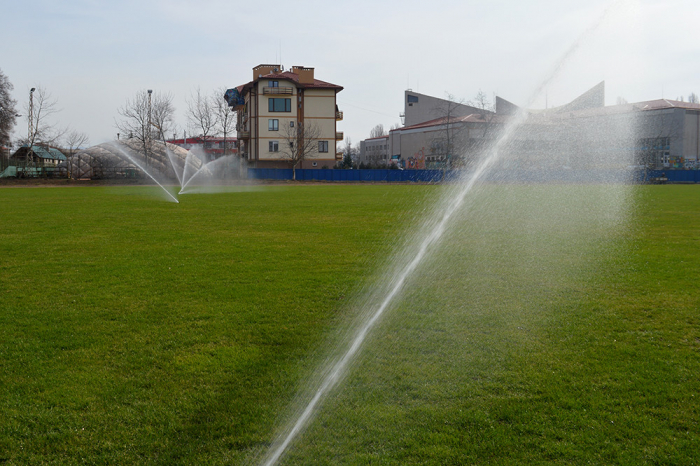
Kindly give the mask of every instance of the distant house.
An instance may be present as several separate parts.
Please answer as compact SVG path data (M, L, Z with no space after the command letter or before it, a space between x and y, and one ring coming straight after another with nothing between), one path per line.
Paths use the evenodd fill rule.
M207 137L206 140L201 136L185 138L168 140L167 142L178 146L188 150L200 150L208 155L210 161L217 159L225 155L234 155L238 153L238 140L234 137L227 137L225 141L226 149L224 152L224 137Z
M30 147L26 146L21 147L9 158L17 165L23 165L30 162L33 165L39 167L56 166L61 162L66 160L66 156L61 152L58 149L47 146L34 145Z
M13 154L9 158L9 162L4 170L0 171L0 176L25 176L29 177L40 176L53 176L59 173L58 169L58 165L67 160L66 156L58 149L47 146L34 145L30 147L26 146L21 147Z

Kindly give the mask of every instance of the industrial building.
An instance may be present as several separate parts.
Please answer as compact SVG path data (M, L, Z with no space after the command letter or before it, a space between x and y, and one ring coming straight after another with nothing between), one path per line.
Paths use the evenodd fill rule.
M509 130L508 143L499 149L504 154L499 159L500 164L516 169L573 168L619 168L633 166L651 169L697 169L700 156L700 104L665 99L605 106L605 83L601 82L568 104L543 110L523 109L500 97L496 97L494 110L462 105L446 100L406 91L404 100L403 127L392 130L386 138L386 157L403 168L454 168L467 167L480 156L480 151L492 146L505 130ZM362 147L371 147L377 143L376 138L363 141Z

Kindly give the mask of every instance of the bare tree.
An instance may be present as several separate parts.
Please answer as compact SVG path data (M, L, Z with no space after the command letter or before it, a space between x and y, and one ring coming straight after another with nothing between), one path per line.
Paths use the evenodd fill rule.
M236 113L234 109L228 105L228 103L223 97L226 91L226 88L219 88L212 97L212 101L214 102L214 110L217 116L216 132L223 136L224 156L226 156L227 144L227 137L236 130Z
M27 137L23 137L18 140L19 144L28 146L25 157L26 167L28 168L32 166L34 162L34 153L32 149L35 145L40 144L48 146L56 145L58 140L65 134L66 130L58 128L54 123L50 121L50 117L59 111L57 106L57 102L45 88L40 87L30 89L30 98L25 107L29 129Z
M25 110L27 117L29 123L30 131L27 137L23 142L30 147L37 143L42 143L48 145L54 144L65 134L66 130L59 128L49 120L51 116L60 111L57 106L57 102L45 88L41 87L36 87L30 94L30 101L26 103Z
M479 116L479 121L478 125L481 129L480 137L468 142L469 148L473 150L474 154L470 154L477 157L487 148L491 146L492 142L496 135L497 130L495 104L483 91L479 90L474 99L468 102L469 106L476 108Z
M198 87L195 93L187 103L188 107L187 112L187 117L190 127L196 135L198 132L202 139L203 145L207 149L207 138L215 135L218 122L218 116L213 99L205 95L202 95L201 91Z
M17 114L16 107L16 101L12 98L10 93L14 87L3 72L0 69L0 145L10 145L11 134L16 121Z
M68 172L68 177L71 178L73 171L73 156L79 148L88 144L89 140L87 134L83 133L73 130L68 133L65 138L65 146L67 150L68 154L67 166Z
M283 158L289 162L292 167L294 181L296 167L319 150L319 145L327 142L318 140L321 132L320 127L314 124L306 124L302 122L297 122L296 127L286 126L283 136L282 148L279 148Z
M388 135L387 134L382 124L378 124L370 131L370 135L369 138L375 138L380 137Z
M174 118L175 108L172 102L173 101L173 97L171 93L159 94L161 93L155 93L152 101L151 120L152 131L156 130L159 133L160 139L165 140L165 135L174 131L175 127Z
M117 129L127 138L132 138L137 140L142 148L147 166L149 163L149 156L151 152L151 145L154 138L154 132L162 138L171 131L173 124L174 107L172 103L172 94L153 93L143 90L138 92L133 99L127 99L125 105L117 110L123 119L115 122Z
M616 104L619 105L623 105L628 104L628 102L624 97L620 96L618 96L616 100Z
M696 94L693 91L688 97L688 102L691 103L700 103L700 97Z
M480 119L491 122L495 114L495 110L493 102L489 98L485 93L479 90L474 99L468 102L468 105L476 108L479 114Z
M466 105L464 99L457 99L454 95L447 93L446 98L435 108L435 116L440 119L439 129L431 142L431 155L438 161L444 161L444 167L449 168L456 163L456 160L461 158L466 150L467 134L468 134L466 126L460 117L464 114L463 107Z

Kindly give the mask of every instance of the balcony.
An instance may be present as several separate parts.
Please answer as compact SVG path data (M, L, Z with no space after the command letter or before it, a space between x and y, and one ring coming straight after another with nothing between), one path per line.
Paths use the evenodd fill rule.
M336 152L335 159L338 160L342 160L344 155L342 152Z
M263 87L263 95L294 95L294 87Z
M335 113L335 117L336 121L342 121L343 119L343 112L341 111L336 111Z
M344 133L342 132L336 132L335 139L338 140L343 140L344 138Z
M250 136L250 131L238 131L237 134L237 138L240 139L250 139L251 135Z

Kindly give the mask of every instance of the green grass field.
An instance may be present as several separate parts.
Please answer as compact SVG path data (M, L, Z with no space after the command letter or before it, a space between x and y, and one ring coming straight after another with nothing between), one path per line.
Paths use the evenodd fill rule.
M171 465L248 464L261 456L294 405L297 394L358 312L365 290L371 290L394 249L411 249L401 235L440 193L441 187L397 185L300 185L183 196L180 204L164 202L151 187L0 188L0 464L150 464ZM502 193L496 185L481 193L473 215L465 215L408 286L391 314L381 322L342 385L330 395L309 428L283 459L283 464L699 464L700 437L700 193L697 186L630 186L630 208L622 224L616 224L595 187L511 186Z

